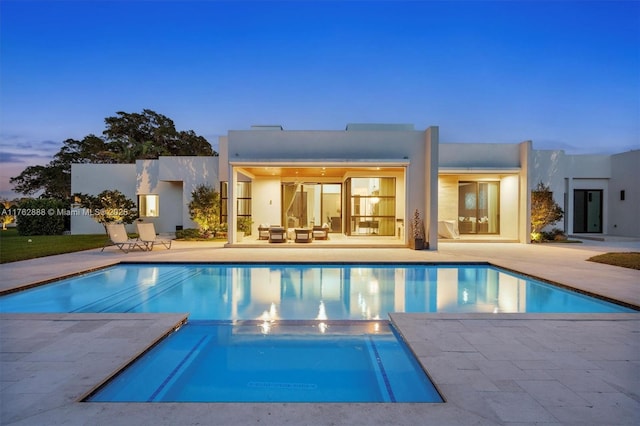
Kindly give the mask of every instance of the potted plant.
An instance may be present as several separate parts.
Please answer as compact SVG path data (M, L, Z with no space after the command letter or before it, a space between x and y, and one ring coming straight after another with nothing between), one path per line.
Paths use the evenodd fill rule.
M251 235L251 226L253 222L250 217L242 216L237 217L237 236L236 241L241 242L244 237Z
M414 213L413 217L410 223L410 232L409 245L411 249L418 250L423 250L425 247L425 233L423 220L421 219L419 210L417 208Z

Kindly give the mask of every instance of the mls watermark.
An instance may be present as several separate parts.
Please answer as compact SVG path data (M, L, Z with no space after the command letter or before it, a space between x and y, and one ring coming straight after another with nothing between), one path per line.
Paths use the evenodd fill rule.
M133 212L132 210L121 208L111 208L93 209L87 208L65 209L55 208L43 209L34 209L10 208L8 209L2 209L2 216L12 216L16 217L23 216L126 216Z

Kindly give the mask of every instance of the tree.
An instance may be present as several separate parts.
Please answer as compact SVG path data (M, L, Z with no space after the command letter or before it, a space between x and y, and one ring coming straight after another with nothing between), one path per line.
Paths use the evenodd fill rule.
M132 223L139 217L136 205L133 201L117 190L105 190L96 196L84 194L74 194L79 200L79 205L87 210L90 216L97 222L103 225L113 222L123 223L128 224Z
M540 182L532 192L531 207L531 235L532 241L540 241L542 237L540 232L546 227L556 223L563 218L564 213L560 206L554 201L552 191L550 191L549 186Z
M27 195L34 195L41 192L43 197L68 200L71 192L71 163L133 163L138 159L157 159L160 155L169 156L182 155L213 156L217 154L206 139L192 131L177 131L172 120L161 114L145 109L141 114L133 113L117 112L115 117L109 117L105 119L106 128L103 133L104 137L99 137L93 134L87 135L82 140L67 139L49 164L45 165L28 166L20 175L10 179L15 191Z
M167 117L145 108L142 113L133 113L117 112L115 117L109 117L105 119L107 127L103 134L110 145L112 151L119 155L120 162L127 163L133 162L137 159L154 159L160 156L194 155L201 156L211 156L215 154L207 140L191 131L177 131L173 121Z
M15 209L16 206L14 202L5 199L1 199L0 204L2 207L2 230L7 230L6 224L7 225L15 221L15 217L12 213L12 209Z
M215 233L220 225L220 195L213 187L205 185L198 185L191 193L192 200L189 202L188 207L191 220L198 224L201 234L208 237Z

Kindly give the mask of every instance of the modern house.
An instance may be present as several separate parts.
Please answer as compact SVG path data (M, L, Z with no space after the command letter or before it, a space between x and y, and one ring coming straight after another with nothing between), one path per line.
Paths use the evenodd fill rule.
M406 246L409 241L409 225L416 209L424 221L427 240L431 249L437 249L438 239L529 242L531 190L540 182L550 186L556 201L565 210L565 220L555 225L569 234L614 235L640 237L640 200L639 179L640 150L613 155L567 155L562 151L534 150L530 141L514 144L465 144L439 143L438 126L419 131L409 124L349 124L343 131L288 131L279 126L254 126L247 130L230 131L219 140L219 157L161 157L156 160L140 160L130 165L105 165L77 164L72 166L72 192L96 194L106 189L117 189L138 202L140 216L146 221L154 221L158 232L173 232L177 229L197 227L189 218L187 207L193 189L200 184L210 185L220 191L223 220L229 224L228 245L239 244L235 234L238 217L250 217L253 223L253 235L242 240L243 244L261 243L258 230L278 224L290 234L296 229L326 228L333 244L355 240L365 245ZM103 231L89 216L71 216L71 233L93 233Z

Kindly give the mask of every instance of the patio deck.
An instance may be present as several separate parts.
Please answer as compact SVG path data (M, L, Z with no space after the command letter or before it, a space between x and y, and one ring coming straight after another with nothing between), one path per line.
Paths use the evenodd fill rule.
M80 403L79 398L183 320L184 314L0 314L0 423L4 425L63 424L152 424L156 425L195 424L245 425L250 424L286 424L503 425L564 424L587 425L634 425L640 423L640 314L392 314L392 319L447 400L442 404L180 404ZM124 254L115 249L97 250L1 265L2 290L129 260L162 261L316 261L365 261L412 262L483 261L640 306L640 272L584 261L592 255L610 251L640 251L640 242L621 242L589 242L567 245L530 245L495 243L440 243L439 252L413 251L404 248L366 249L310 247L302 251L255 248L223 248L221 243L175 243L173 249Z

